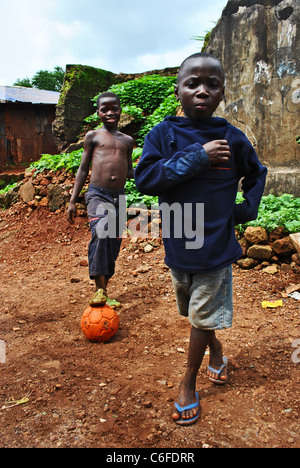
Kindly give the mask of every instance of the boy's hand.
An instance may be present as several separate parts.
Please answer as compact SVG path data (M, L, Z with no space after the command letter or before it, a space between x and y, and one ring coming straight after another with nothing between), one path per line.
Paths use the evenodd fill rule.
M67 212L67 218L70 223L73 224L76 217L76 204L72 202L70 202L69 205Z
M203 147L207 154L212 165L213 164L214 164L222 162L226 162L231 156L230 148L228 144L227 140L214 140L203 145Z

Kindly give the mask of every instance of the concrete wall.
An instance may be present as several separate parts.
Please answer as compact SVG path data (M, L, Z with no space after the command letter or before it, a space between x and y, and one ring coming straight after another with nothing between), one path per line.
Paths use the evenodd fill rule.
M300 196L300 147L295 138L300 135L299 121L300 117L300 0L229 0L218 23L212 32L207 51L222 59L227 78L226 87L226 99L217 112L222 116L244 131L254 146L261 160L269 169L267 184L267 190L277 194L285 192Z

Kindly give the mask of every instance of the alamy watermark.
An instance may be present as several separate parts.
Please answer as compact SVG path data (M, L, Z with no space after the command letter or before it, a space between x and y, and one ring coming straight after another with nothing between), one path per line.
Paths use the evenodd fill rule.
M5 341L1 340L0 341L0 364L5 364L6 362L6 345Z
M125 238L129 236L133 238L142 237L158 238L160 234L158 221L160 216L162 221L162 236L164 239L173 238L185 238L185 249L199 249L203 246L204 240L204 203L183 203L185 204L175 203L172 204L164 203L159 204L157 210L157 205L151 205L150 210L145 204L133 204L127 208L126 199L125 195L119 196L119 203L117 207L112 203L102 203L97 206L96 217L98 220L96 231L99 238L113 238L120 237ZM127 222L127 214L130 220ZM127 229L123 228L127 224Z
M292 360L294 364L299 364L300 362L300 339L297 339L293 341L292 346L294 348L296 348L294 352L292 354Z

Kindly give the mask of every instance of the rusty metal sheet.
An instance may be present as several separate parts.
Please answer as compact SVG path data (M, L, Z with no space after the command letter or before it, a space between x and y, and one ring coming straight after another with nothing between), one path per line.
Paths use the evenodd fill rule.
M3 104L0 103L0 164L2 167L6 165L13 164L17 165L23 163L35 161L39 159L43 153L53 154L57 154L58 150L52 132L52 123L55 118L55 106L11 103Z

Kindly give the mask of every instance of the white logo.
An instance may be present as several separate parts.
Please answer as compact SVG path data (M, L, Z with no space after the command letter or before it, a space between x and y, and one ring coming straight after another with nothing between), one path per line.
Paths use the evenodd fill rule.
M0 340L0 364L5 364L6 362L6 345L4 341L2 340Z
M292 359L293 363L298 364L300 363L300 339L297 339L293 341L292 346L294 348L298 348L293 352L292 356Z
M126 197L122 195L119 198L119 207L118 212L112 203L103 203L98 206L96 212L98 220L96 231L99 238L104 239L108 237L112 238L119 237L126 238L129 232L130 237L148 237L155 238L159 237L158 221L159 211L162 221L162 236L164 239L175 238L185 238L185 249L199 249L203 246L204 240L204 204L198 202L195 206L191 203L187 203L182 206L178 203L174 203L170 205L166 203L161 203L158 208L151 205L151 218L150 223L148 217L148 208L143 204L134 204L127 208L128 214L135 217L127 223L127 230L123 230L126 223Z

